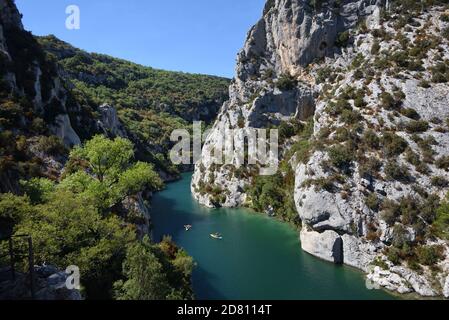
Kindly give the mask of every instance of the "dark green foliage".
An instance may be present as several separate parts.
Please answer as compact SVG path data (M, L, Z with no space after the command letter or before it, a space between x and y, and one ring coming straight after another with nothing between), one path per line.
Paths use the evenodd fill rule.
M387 92L382 92L380 95L380 106L385 109L388 110L397 110L401 107L402 103L402 100L403 96L398 94L394 94L396 95L394 96Z
M281 141L285 141L284 140L292 137L295 135L296 135L295 127L289 123L285 122L282 122L278 129L279 131L279 137Z
M328 66L321 68L317 71L317 73L316 80L318 84L325 82L328 78L331 81L335 80L335 75L333 72L333 71L332 67Z
M332 116L338 116L342 114L345 110L350 111L352 111L352 107L349 102L345 99L343 98L339 98L335 103L331 101L326 108L326 111Z
M347 172L350 168L352 165L353 160L354 162L354 153L346 146L341 145L338 145L331 147L328 152L330 161L331 164L337 168Z
M446 201L442 202L438 209L436 211L436 217L434 222L433 223L432 228L433 226L433 231L437 236L442 238L445 239L449 239L449 203L446 199Z
M373 149L376 150L379 148L380 144L380 139L376 133L376 132L370 129L368 131L367 129L362 137L362 141L369 149Z
M274 212L275 216L285 221L291 222L296 224L300 223L293 198L294 176L294 171L289 167L284 174L280 173L273 176L258 176L247 192L251 196L252 205L251 203L252 208L261 212L268 212L272 209Z
M285 157L285 159L290 159L295 155L297 163L307 163L310 157L313 147L313 143L311 139L313 132L314 123L313 118L310 118L298 131L299 140L293 144L288 152Z
M12 61L8 69L15 74L17 83L20 88L24 89L25 93L28 98L33 99L36 94L34 85L36 77L34 63L37 62L42 72L41 79L41 92L43 99L48 98L51 86L51 81L57 74L55 65L42 49L31 33L23 30L12 28L7 28L4 31L7 42L7 47L12 59Z
M449 27L444 27L441 31L441 35L447 40L449 40Z
M350 33L349 31L345 31L338 34L337 37L335 44L338 47L345 47L348 45L350 38Z
M141 243L134 243L128 247L125 260L123 266L123 273L126 279L118 281L114 285L114 295L116 299L121 300L189 300L193 299L193 293L190 285L191 279L191 275L194 265L192 258L188 256L184 250L178 248L169 237L164 237L163 241L159 244L152 244L147 236Z
M380 162L377 158L373 157L369 157L364 161L358 161L360 162L359 169L359 173L361 176L366 178L370 178L378 176L380 171L382 167L382 162Z
M324 190L330 193L334 193L338 191L338 184L341 184L340 185L345 183L345 179L342 175L338 174L333 174L327 177L322 177L315 179L309 179L303 182L302 187L309 187L314 186L315 191L318 192Z
M297 79L296 79L290 74L289 74L286 73L281 75L276 83L276 85L280 90L287 91L292 90L296 87L298 83Z
M152 109L157 111L161 104L168 105L167 110L172 109L176 115L187 120L191 120L192 114L198 114L200 110L211 107L218 108L222 101L226 99L229 83L228 79L210 76L165 71L146 67L123 60L100 54L91 54L75 48L64 42L52 36L38 38L38 40L45 49L57 57L59 63L69 75L76 86L76 90L81 91L86 97L91 106L97 106L104 103L109 103L120 109L124 108L139 109Z
M449 170L449 156L444 156L436 160L436 164L438 168L443 169L447 171Z
M54 136L42 136L38 138L37 146L38 150L48 155L56 156L65 155L69 152L67 150L65 147L62 142L58 137Z
M439 176L434 176L431 181L432 185L439 188L445 188L449 186L449 182L445 177Z
M418 247L416 250L417 257L419 262L423 265L432 266L436 264L440 261L444 259L445 256L444 251L444 247L440 246L436 246L435 245L431 246L426 246Z
M343 110L342 114L341 112L340 120L344 122L344 123L348 125L352 125L357 123L363 119L363 118L359 111L353 110Z
M379 199L375 193L370 193L366 198L365 202L368 208L374 211L378 211L381 203L380 199Z
M401 154L407 149L408 145L407 141L401 137L393 133L385 132L387 133L384 133L381 139L384 152L387 157L392 157L397 156Z
M241 129L243 129L245 126L245 117L244 119L243 115L240 114L237 121L237 126Z
M381 218L389 225L391 226L395 224L400 216L401 213L400 208L395 202L389 199L386 199L382 204L381 208L382 210Z
M406 131L411 134L414 133L422 133L427 131L430 127L428 122L423 120L419 120L417 121L409 121L405 126Z
M432 76L432 82L437 83L445 83L449 81L449 61L445 60L444 62L438 62L437 64L430 68L430 69Z
M113 281L121 279L121 266L128 245L136 242L136 226L132 224L138 221L130 215L116 214L122 211L117 209L125 197L134 195L144 190L156 190L161 188L162 182L149 164L139 162L133 163L133 145L125 139L118 138L113 141L98 135L81 147L72 150L65 174L58 185L47 179L30 179L21 181L21 187L27 196L21 197L10 195L0 195L0 233L5 234L30 234L33 238L34 251L36 264L48 263L63 269L67 266L75 264L80 268L83 287L88 298L110 298ZM59 153L61 146L58 139L51 137L42 137L39 148L48 153ZM23 149L27 141L21 138L16 141L15 148ZM189 258L184 253L175 266L185 266L182 262ZM172 298L189 298L176 291ZM190 279L190 273L186 272L184 277Z
M420 136L414 135L419 138L414 142L417 142L418 146L421 150L423 158L423 160L427 163L433 163L434 161L435 152L431 146L436 144L436 143L435 139L431 136L426 137L425 139L420 138L418 137Z
M34 208L30 205L28 197L24 196L20 197L9 193L0 193L0 238L5 237L11 236L13 233L14 227L25 217L30 215L34 212Z
M409 118L414 120L418 120L420 119L420 115L414 109L410 108L402 108L400 111L401 114Z
M410 164L414 165L416 170L421 173L423 174L427 174L429 172L429 168L428 167L421 159L421 157L410 148L408 148L406 152L406 159Z
M308 0L310 6L315 10L320 10L324 1L322 0Z
M389 161L385 167L385 172L387 179L400 181L406 183L410 182L412 178L410 177L408 168L404 165L399 165L397 162L393 161Z
M371 50L371 54L375 55L379 53L380 49L380 44L378 40L376 39L375 39L372 46Z

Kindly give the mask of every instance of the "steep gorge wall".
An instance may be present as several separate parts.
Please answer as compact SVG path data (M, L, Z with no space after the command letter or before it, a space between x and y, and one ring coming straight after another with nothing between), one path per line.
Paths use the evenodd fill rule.
M267 1L263 17L250 31L243 49L239 54L235 78L230 88L230 100L224 104L212 131L207 138L201 161L196 165L191 188L196 199L204 205L230 207L250 205L252 200L247 191L258 171L234 161L232 165L215 164L208 150L221 142L221 128L274 128L284 122L303 121L313 117L314 126L309 153L304 161L288 160L295 173L294 195L296 208L302 222L301 241L304 250L327 261L347 264L366 271L369 279L389 289L403 293L416 292L424 296L447 295L449 291L449 263L447 242L433 237L423 239L423 231L430 228L429 222L420 211L411 218L397 217L387 222L378 203L401 202L412 199L431 202L430 193L444 199L448 190L447 184L436 182L447 181L449 177L447 170L435 163L435 159L445 159L449 152L449 143L444 122L448 115L449 89L447 83L432 83L437 59L444 64L449 54L447 42L440 32L447 27L440 17L444 9L437 6L423 12L399 27L400 15L391 13L390 21L382 17L386 1L320 1L321 6L312 6L310 1L294 0ZM440 248L441 254L436 273L426 266L411 268L410 263L392 263L385 255L385 250L398 241L398 229L407 242ZM365 147L365 136L373 133L380 145ZM290 146L287 142L281 149L281 157L288 153ZM433 45L422 45L423 38L435 40ZM414 47L415 53L405 51ZM426 126L417 130L418 125Z

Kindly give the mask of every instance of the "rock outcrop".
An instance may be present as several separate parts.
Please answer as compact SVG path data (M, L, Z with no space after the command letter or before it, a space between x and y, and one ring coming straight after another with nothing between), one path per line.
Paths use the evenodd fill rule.
M446 296L449 267L446 242L437 238L431 227L436 215L435 199L444 200L449 189L449 174L443 162L449 155L448 123L449 80L442 75L448 67L449 55L447 19L442 18L446 7L437 5L429 8L404 8L394 1L386 8L386 1L357 0L312 2L301 0L267 1L263 17L250 31L243 49L239 54L235 77L230 88L230 100L223 105L216 122L206 141L201 160L196 166L191 188L194 195L202 205L231 207L252 204L247 191L258 171L236 160L224 165L216 162L210 151L212 147L222 143L223 128L277 128L280 124L313 119L313 134L304 153L285 159L295 142L294 137L281 145L280 160L287 161L295 172L294 200L302 223L301 242L304 250L323 259L337 263L344 263L366 271L370 280L388 289L403 293L414 292L424 296ZM434 253L437 258L431 261L420 255L424 250ZM402 20L405 15L411 17L407 23Z
M242 189L247 182L237 178L225 167L216 168L207 150L218 143L222 135L221 128L267 128L273 125L279 125L281 121L294 119L305 120L314 114L315 108L314 90L310 84L312 78L304 73L304 67L313 61L324 57L338 51L334 45L339 33L355 26L359 20L373 12L379 2L375 0L351 1L342 2L341 7L337 9L330 5L317 11L305 1L268 1L264 11L264 16L250 31L244 47L238 56L237 75L230 87L230 100L224 104L212 131L205 143L204 152L201 163L197 165L192 184L192 189L195 196L205 206L214 206L210 197L199 189L200 180L208 177L205 182L219 184L229 191L221 206L238 206L245 202L246 197ZM278 88L272 80L283 75L294 75L302 80L298 85Z
M109 136L116 137L127 137L126 131L123 125L119 119L115 108L107 104L104 104L99 107L99 111L101 115L101 119L98 121L98 125L104 133Z
M35 266L34 271L34 299L37 300L56 301L67 300L82 300L83 298L79 290L73 289L68 289L66 283L69 275L63 271L59 270L53 266L49 265L42 266ZM29 278L28 274L16 272L14 281L11 278L11 273L8 269L0 270L0 300L31 300L32 296L30 291Z

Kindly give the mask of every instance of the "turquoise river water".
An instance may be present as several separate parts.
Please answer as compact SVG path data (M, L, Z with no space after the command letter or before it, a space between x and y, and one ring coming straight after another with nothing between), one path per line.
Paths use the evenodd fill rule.
M200 206L193 198L190 191L191 174L184 174L182 180L168 185L166 190L156 194L152 202L153 238L158 241L164 235L171 235L177 244L185 249L194 259L197 264L193 274L193 287L197 299L271 299L275 300L318 299L360 300L367 299L395 299L383 290L367 290L364 274L347 266L337 266L314 257L301 250L297 231L289 225L245 209L210 209ZM217 231L223 235L223 240L213 240L209 235ZM187 233L183 227L187 224L192 224L192 229Z

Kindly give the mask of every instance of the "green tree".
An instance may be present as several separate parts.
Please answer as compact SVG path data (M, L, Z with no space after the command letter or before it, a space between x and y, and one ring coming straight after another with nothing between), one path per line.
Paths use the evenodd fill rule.
M152 246L147 236L142 243L136 243L130 246L127 252L126 259L123 266L124 275L127 277L127 281L117 281L114 285L115 298L119 300L166 300L169 294L170 290L167 278L162 265L152 251Z
M94 202L100 208L104 210L108 209L120 202L126 197L137 193L147 188L151 190L158 190L162 188L163 183L151 164L140 162L133 164L132 159L134 154L133 149L133 144L128 140L122 138L118 138L111 140L103 136L95 136L92 140L88 141L84 146L75 148L70 155L69 163L80 163L84 165L71 166L73 172L64 179L59 186L59 188L67 189L75 193L83 194L87 198Z
M125 254L127 244L135 240L134 226L123 223L119 217L113 216L103 218L96 207L88 202L82 195L77 195L69 191L58 189L48 197L48 201L38 205L18 223L15 229L16 234L27 234L32 235L36 264L49 263L64 269L69 265L76 265L80 267L82 284L84 285L89 296L107 296L107 285L112 283L115 275L120 273L120 264ZM24 210L23 202L16 201L16 209ZM106 292L101 293L104 288Z
M55 183L49 179L43 178L33 178L27 181L23 180L20 183L24 192L28 195L30 199L32 204L36 204L40 203L45 202L54 190L55 188Z
M85 160L88 164L93 173L100 182L102 182L106 179L113 181L117 179L119 174L126 169L134 155L133 145L129 140L119 137L111 140L102 135L98 135L86 142L84 146L74 148L70 154L70 158L75 158Z
M18 196L11 193L7 193L3 194L0 194L0 238L7 237L11 235L16 224L23 220L24 217L30 216L35 213L35 208L31 205L28 197L24 196Z
M130 245L127 252L126 259L123 265L123 273L126 279L118 281L114 284L114 295L117 300L178 300L193 299L192 291L190 286L192 273L194 265L192 258L188 256L186 252L176 246L170 237L164 237L163 241L159 244L152 244L148 237L145 237L142 242Z
M438 236L444 239L449 239L449 201L447 200L442 202L440 206L437 210L436 218L432 225L433 228L437 236ZM448 198L449 200L449 196L448 194Z

